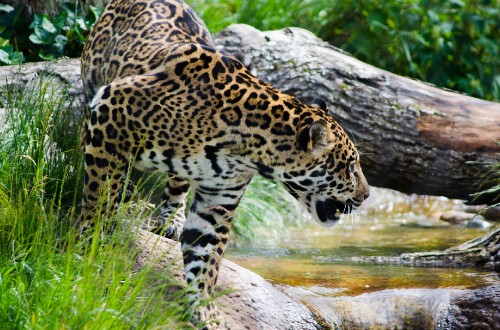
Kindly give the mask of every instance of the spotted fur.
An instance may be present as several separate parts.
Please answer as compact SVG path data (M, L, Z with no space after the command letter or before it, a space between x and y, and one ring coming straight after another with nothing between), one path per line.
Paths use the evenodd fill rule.
M302 203L320 223L331 225L337 221L342 213L348 213L357 208L368 195L369 189L360 167L358 152L342 128L324 110L324 101L308 106L255 77L237 58L217 51L205 25L186 4L178 0L112 0L91 32L82 56L82 75L88 106L85 128L85 179L82 229L92 227L99 209L99 196L107 188L110 212L116 211L123 187L123 176L130 164L141 170L161 170L171 176L165 191L157 230L167 223L166 235L181 240L186 278L192 290L193 321L210 329L219 328L217 312L213 306L198 307L199 298L208 297L213 290L231 227L231 219L252 176L256 174L282 182L289 192ZM185 220L186 196L191 188L194 198Z

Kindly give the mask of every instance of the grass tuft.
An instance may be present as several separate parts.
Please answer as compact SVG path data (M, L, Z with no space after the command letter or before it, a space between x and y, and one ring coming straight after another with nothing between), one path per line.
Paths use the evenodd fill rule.
M256 175L245 193L237 210L234 222L234 232L240 239L253 241L256 238L260 230L264 230L268 234L277 239L282 238L289 233L289 227L298 225L303 223L302 210L297 201L280 185L274 182Z
M158 327L176 328L187 326L189 317L186 313L187 300L183 290L172 290L179 285L173 279L173 269L160 273L149 267L134 269L138 251L134 244L134 232L143 217L143 207L125 208L117 216L123 224L106 245L100 245L96 239L90 247L75 242L77 234L72 225L78 213L83 171L79 142L80 126L73 116L73 102L64 88L54 86L50 77L42 77L37 83L23 90L10 89L3 92L0 104L3 125L0 129L0 227L0 329L148 329Z

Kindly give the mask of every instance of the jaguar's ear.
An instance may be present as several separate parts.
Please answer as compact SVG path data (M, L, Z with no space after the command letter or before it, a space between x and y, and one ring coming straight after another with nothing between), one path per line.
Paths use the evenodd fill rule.
M313 154L315 156L323 153L323 151L327 148L329 144L327 139L328 131L325 123L321 122L313 122L302 129L298 136L297 140L297 144L300 149L305 152Z
M326 103L323 99L319 98L314 98L311 104L312 107L318 108L324 111L327 111L327 107Z

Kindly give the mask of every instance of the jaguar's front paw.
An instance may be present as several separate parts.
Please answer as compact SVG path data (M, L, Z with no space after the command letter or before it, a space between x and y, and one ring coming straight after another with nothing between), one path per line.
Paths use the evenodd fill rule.
M225 330L229 329L229 328L217 309L213 304L210 304L206 306L199 306L195 307L191 321L195 325L201 327L201 329L206 330Z
M183 229L183 226L178 225L171 223L166 224L162 225L157 225L162 222L157 220L154 225L149 228L149 232L150 231L154 233L176 241L180 241L180 237Z

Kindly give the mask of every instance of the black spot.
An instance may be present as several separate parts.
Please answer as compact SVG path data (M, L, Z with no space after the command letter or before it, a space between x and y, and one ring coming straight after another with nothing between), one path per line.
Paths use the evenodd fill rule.
M308 179L303 179L305 180L301 180L299 183L304 186L309 186L313 185L313 182L312 181Z
M95 126L97 123L97 115L95 111L92 111L90 118L90 122L92 126Z
M234 126L240 125L242 116L242 112L240 108L236 106L235 107L227 108L221 110L220 117L227 125L236 125Z
M104 100L110 97L110 93L111 85L110 87L109 85L105 87L102 94L101 99L102 100Z
M224 74L226 71L225 67L220 63L222 62L217 62L214 66L212 70L212 75L214 80L217 80L219 74Z
M189 270L191 273L195 275L195 277L198 276L201 270L201 268L197 266L198 267L194 267ZM201 282L200 284L202 284Z
M175 70L175 74L179 76L181 76L183 73L185 69L189 64L189 62L188 61L184 61L177 64L176 63Z
M108 138L112 139L116 139L118 135L118 132L112 124L108 124L106 127L106 133Z
M258 173L263 177L269 179L273 179L274 169L271 167L258 163L257 166Z
M85 154L85 162L87 166L91 166L95 164L95 160L92 154L87 154L89 153Z
M109 165L109 161L107 159L103 158L96 157L95 159L95 163L97 167L102 168L104 168L108 166Z
M96 192L99 188L99 184L95 181L91 182L89 185L89 189L94 192Z
M105 146L106 151L112 155L116 155L117 151L116 149L116 145L113 143L107 142L106 141Z
M182 242L189 245L194 246L198 246L205 247L209 244L214 245L214 246L218 244L218 239L214 235L207 233L202 233L200 230L192 228L193 229L185 229L182 234Z
M91 142L93 147L97 147L97 148L102 146L102 141L103 143L104 136L102 131L98 129L93 129L92 134Z
M334 170L335 172L339 172L346 168L346 164L343 162L339 162L335 168Z

